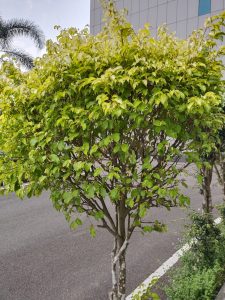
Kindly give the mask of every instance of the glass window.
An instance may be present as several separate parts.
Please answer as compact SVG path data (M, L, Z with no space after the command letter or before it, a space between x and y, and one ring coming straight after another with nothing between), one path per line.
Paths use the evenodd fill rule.
M207 14L211 12L211 0L199 0L199 5L198 14L199 16Z

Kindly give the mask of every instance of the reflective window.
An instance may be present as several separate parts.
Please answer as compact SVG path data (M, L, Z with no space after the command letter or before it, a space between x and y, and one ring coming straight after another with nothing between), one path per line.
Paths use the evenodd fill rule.
M198 14L199 16L207 14L211 12L211 0L199 0L199 5Z

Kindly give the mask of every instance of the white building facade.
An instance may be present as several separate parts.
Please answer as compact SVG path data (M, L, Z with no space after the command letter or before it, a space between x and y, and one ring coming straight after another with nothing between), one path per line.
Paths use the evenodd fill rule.
M132 24L135 30L143 27L145 23L150 23L153 34L155 37L158 26L166 23L170 31L175 32L178 38L187 38L191 33L195 29L203 26L205 19L210 16L216 15L225 10L225 0L116 0L116 4L118 9L126 8L128 11L128 19ZM91 34L96 34L100 31L103 24L102 21L102 11L99 0L91 0L90 25Z

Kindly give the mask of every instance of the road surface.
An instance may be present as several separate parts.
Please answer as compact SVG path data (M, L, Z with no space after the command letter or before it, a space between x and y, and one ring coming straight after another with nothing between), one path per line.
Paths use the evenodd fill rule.
M48 192L44 192L40 197L20 201L13 193L7 197L0 197L0 300L106 300L111 284L110 261L110 254L112 246L112 239L108 232L99 229L94 239L89 236L88 229L89 222L87 219L85 224L76 231L71 231L63 215L53 209ZM176 251L186 218L187 210L175 208L169 212L163 209L155 209L151 211L151 215L165 221L168 225L168 233L154 233L143 235L138 232L134 233L128 249L127 260L128 273L127 278L127 290L128 294L140 284L147 276L153 272ZM192 198L192 207L196 209L200 208L202 200L195 185L193 179L189 179L190 186L186 193ZM221 201L220 188L214 185L213 196L215 202Z

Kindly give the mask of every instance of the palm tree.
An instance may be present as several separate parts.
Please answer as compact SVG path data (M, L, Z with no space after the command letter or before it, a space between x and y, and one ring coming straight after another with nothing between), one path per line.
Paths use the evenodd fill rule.
M28 36L32 38L39 49L42 49L44 45L44 36L42 31L34 23L27 20L19 19L13 19L8 21L4 21L0 16L0 52L4 52L10 57L14 58L24 66L29 69L33 67L33 60L31 56L25 52L20 50L11 48L11 42L14 37L21 36Z

